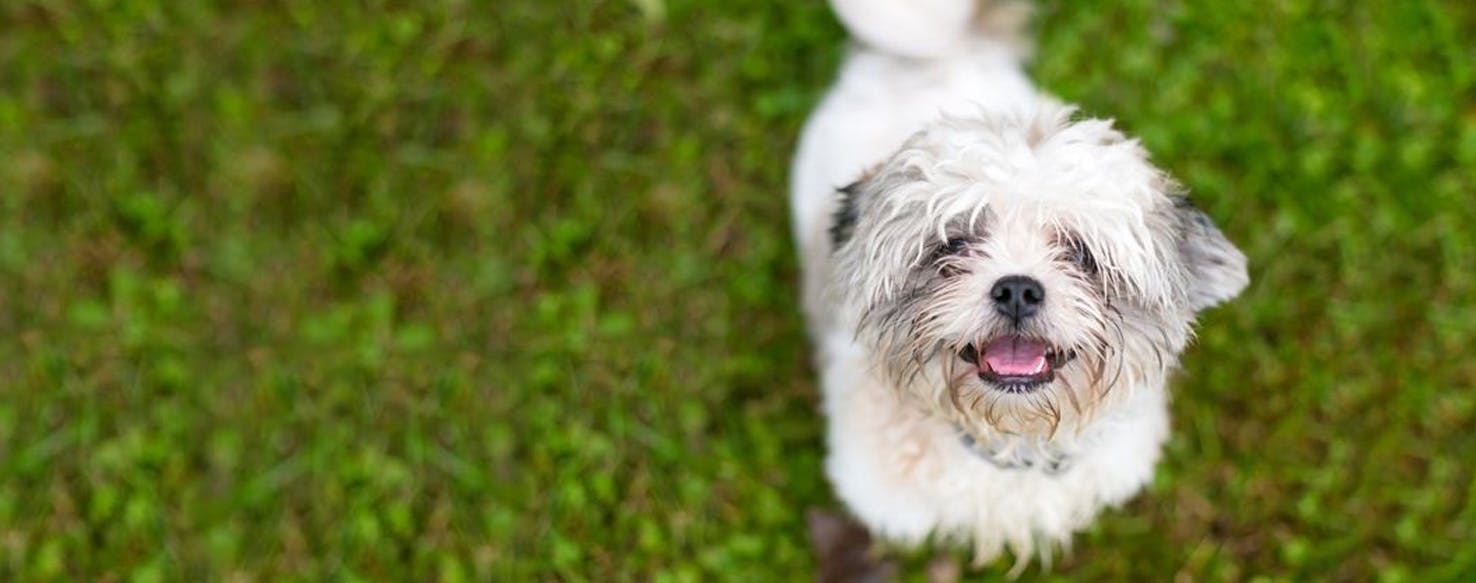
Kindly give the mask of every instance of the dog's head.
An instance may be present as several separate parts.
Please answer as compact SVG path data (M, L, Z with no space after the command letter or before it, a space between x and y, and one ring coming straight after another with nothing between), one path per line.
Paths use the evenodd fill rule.
M893 382L972 431L1052 434L1063 421L1088 419L1114 392L1162 379L1187 343L1196 312L1236 296L1248 282L1244 256L1181 194L1169 176L1152 166L1143 148L1100 120L1071 120L1073 109L1052 106L1032 115L945 120L916 135L873 173L846 189L832 228L835 258L831 283L859 337L873 350Z

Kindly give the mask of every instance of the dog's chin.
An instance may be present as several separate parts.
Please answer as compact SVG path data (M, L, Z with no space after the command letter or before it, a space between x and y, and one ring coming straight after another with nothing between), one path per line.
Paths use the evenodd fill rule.
M1040 339L1008 333L983 342L969 344L959 351L958 357L976 369L977 376L981 382L992 389L1008 393L1021 394L1036 392L1047 386L1056 379L1058 371L1075 357L1075 352Z

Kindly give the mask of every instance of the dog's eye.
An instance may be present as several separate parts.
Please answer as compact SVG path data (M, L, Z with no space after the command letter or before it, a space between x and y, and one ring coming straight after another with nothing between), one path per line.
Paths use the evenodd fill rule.
M964 238L950 238L945 244L938 248L937 254L940 256L955 255L961 253L967 248L969 241Z
M1079 240L1074 238L1066 241L1063 256L1066 260L1078 266L1085 272L1091 274L1097 273L1098 269L1098 265L1090 249L1083 243Z
M969 240L964 238L950 238L943 244L935 248L930 262L945 276L952 276L962 272L959 263L950 259L964 253L968 249Z

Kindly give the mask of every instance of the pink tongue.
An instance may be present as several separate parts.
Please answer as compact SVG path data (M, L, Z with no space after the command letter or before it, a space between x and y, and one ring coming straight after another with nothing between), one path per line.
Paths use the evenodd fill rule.
M1007 336L995 340L983 348L983 362L996 374L1006 376L1033 376L1046 370L1046 358L1047 346L1043 343L1037 342L1014 336Z

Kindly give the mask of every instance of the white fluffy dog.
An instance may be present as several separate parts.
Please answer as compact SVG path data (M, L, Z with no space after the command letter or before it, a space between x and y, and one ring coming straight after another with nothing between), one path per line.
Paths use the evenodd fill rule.
M1244 257L1148 158L1141 146L1101 120L1073 120L1073 111L1038 93L1022 72L1023 51L1012 35L1018 12L974 0L831 0L856 42L838 79L804 129L794 166L792 202L804 273L804 302L822 376L829 448L826 470L840 498L869 530L884 539L909 546L933 538L972 543L978 564L1010 547L1022 568L1037 551L1045 561L1104 507L1123 503L1149 482L1168 428L1165 382L1190 338L1196 312L1235 297L1248 282Z

